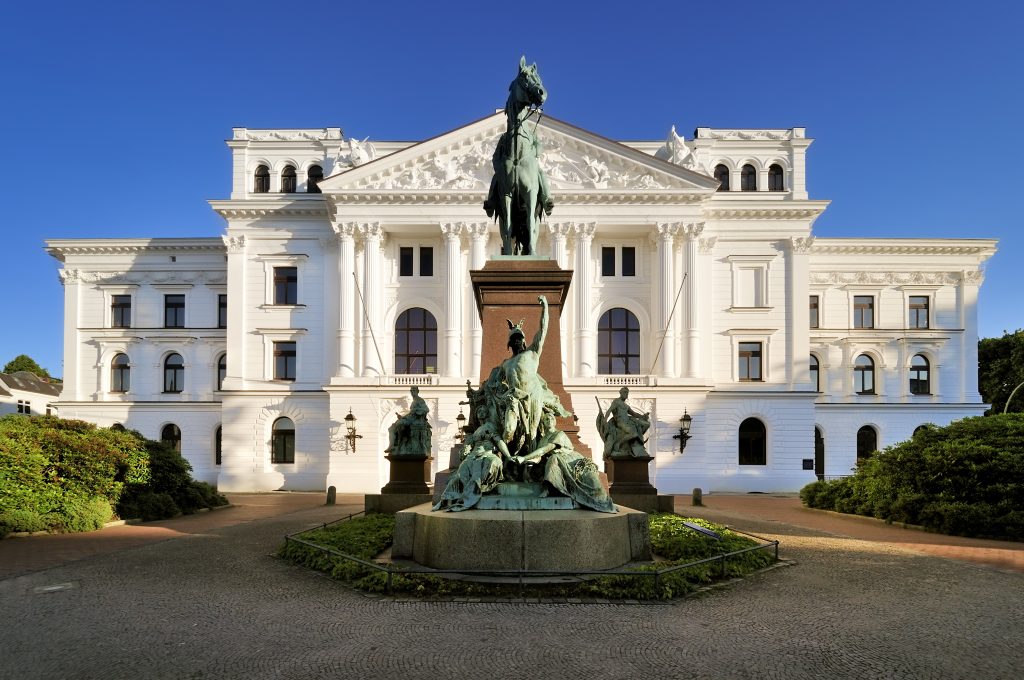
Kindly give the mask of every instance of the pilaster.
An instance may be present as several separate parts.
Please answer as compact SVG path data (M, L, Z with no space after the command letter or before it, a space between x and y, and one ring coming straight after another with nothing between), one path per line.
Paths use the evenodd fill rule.
M701 238L704 228L704 223L688 223L680 230L684 237L683 260L683 270L688 277L684 291L685 304L683 318L683 331L685 339L685 351L686 361L685 378L702 378L701 363L702 350L701 335L701 312L698 286L700 281L710 280L710 264L704 261L709 260L715 243L715 238Z
M788 386L791 391L799 384L809 384L809 358L810 354L809 317L809 270L810 250L814 240L813 236L806 237L791 237L789 241L789 262L786 270L787 280L787 290L791 292L788 304L792 311L787 329L787 360Z
M247 300L246 289L246 239L244 235L231 236L230 231L223 238L227 251L227 270L228 314L226 335L227 359L226 376L222 386L224 390L239 390L244 388L244 374L245 358L249 350L246 318Z

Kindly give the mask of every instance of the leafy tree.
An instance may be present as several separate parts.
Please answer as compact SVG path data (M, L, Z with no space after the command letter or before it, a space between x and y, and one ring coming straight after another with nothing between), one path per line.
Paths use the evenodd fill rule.
M46 380L52 379L47 370L39 366L37 362L27 355L22 354L9 361L4 367L3 372L8 374L20 371L26 371L34 374Z
M1000 338L984 338L979 341L979 390L985 402L992 404L992 409L986 414L1002 413L1008 399L1014 389L1024 381L1024 330L1018 330L1013 333L1006 333ZM1024 387L1014 397L1008 412L1024 412Z

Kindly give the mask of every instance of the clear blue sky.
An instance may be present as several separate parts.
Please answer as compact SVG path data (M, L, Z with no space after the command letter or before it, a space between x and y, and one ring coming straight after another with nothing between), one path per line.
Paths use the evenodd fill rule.
M346 134L374 139L418 140L454 128L501 107L520 53L537 62L550 94L547 113L614 139L663 139L671 123L690 136L694 127L805 127L816 141L809 151L808 182L811 198L833 200L814 228L818 236L979 237L1000 238L999 252L989 263L980 306L981 336L996 336L1024 325L1020 306L1023 207L1015 201L1024 191L1024 11L1014 2L798 2L666 3L440 2L144 2L5 3L0 12L0 117L4 138L0 174L2 269L8 288L0 300L0 363L27 352L56 375L62 374L62 289L55 274L59 264L42 251L45 238L218 236L224 226L205 201L229 196L230 164L225 144L232 127L342 127ZM532 11L537 17L515 25L514 16Z

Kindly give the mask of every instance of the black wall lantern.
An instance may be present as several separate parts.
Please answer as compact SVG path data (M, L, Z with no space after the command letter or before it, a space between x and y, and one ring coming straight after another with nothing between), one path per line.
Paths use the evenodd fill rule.
M684 413L680 420L680 426L679 433L673 436L674 439L678 439L680 442L680 454L684 451L687 441L691 438L690 431L692 422L692 418L684 407Z
M357 433L356 427L357 421L350 408L349 414L344 417L346 432L345 438L348 442L350 451L355 452L356 448L356 440L363 437Z

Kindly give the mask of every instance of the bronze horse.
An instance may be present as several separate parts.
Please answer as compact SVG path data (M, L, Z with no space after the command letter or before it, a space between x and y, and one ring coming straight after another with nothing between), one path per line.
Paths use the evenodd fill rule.
M507 126L498 143L492 158L494 174L484 208L490 218L496 216L499 223L503 255L533 255L536 247L542 210L549 216L554 206L546 180L539 164L541 146L536 135L537 120L532 130L525 124L529 117L538 113L547 96L535 64L527 66L524 57L520 61L518 74L509 87L510 93L505 106Z

